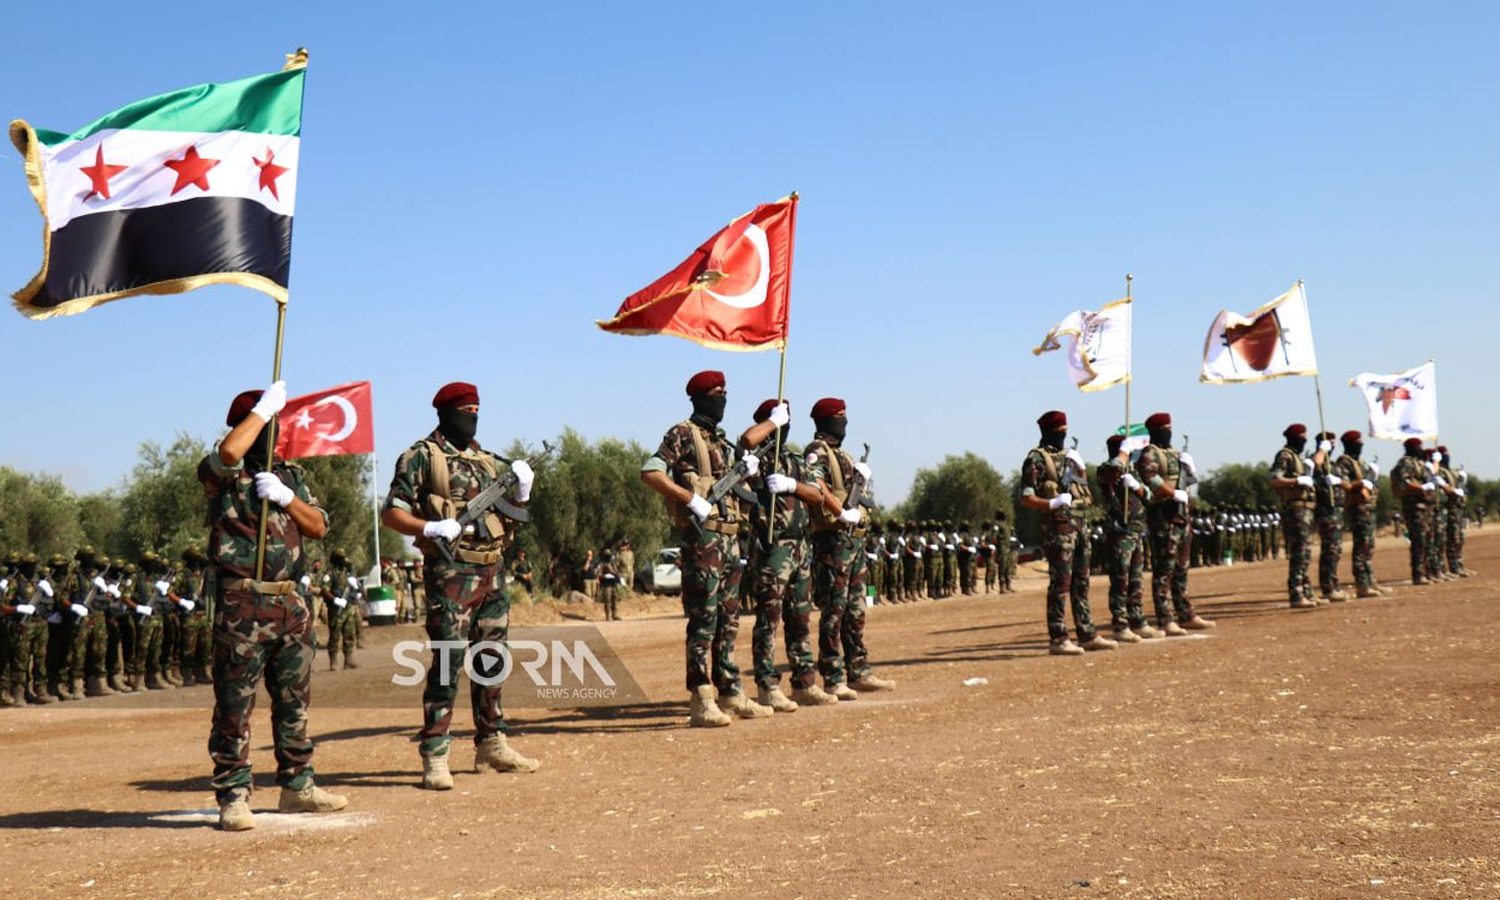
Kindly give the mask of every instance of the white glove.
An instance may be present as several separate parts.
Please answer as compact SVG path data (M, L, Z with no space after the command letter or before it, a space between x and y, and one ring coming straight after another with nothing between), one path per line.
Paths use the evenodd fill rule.
M30 615L36 613L36 607L31 604L23 603L21 604L17 604L15 608L18 613L22 615Z
M251 413L256 415L266 422L282 410L287 401L286 381L277 381L265 390L261 397L251 409Z
M184 611L191 612L195 609L196 605L195 601L186 598L178 600L178 603Z
M701 523L704 522L709 518L712 508L708 502L701 496L694 494L687 504L688 511Z
M1086 471L1086 465L1080 453L1075 449L1070 448L1064 453L1065 457L1075 465L1080 472Z
M1380 471L1377 463L1372 462L1367 464L1372 474L1372 478L1375 477L1379 477Z
M268 472L261 472L254 475L254 482L257 495L261 498L269 501L283 508L287 507L295 498L295 493L291 488L285 485L276 474Z
M311 583L311 579L309 575L305 574L299 581L300 586L305 589L309 588Z
M1070 493L1064 492L1055 497L1048 500L1048 509L1055 510L1062 508L1071 508L1073 499Z
M1429 472L1435 474L1437 471L1438 467L1436 463L1432 461L1427 461L1425 464Z
M1436 485L1431 482L1423 482L1422 489L1426 492L1431 492L1436 489Z
M433 539L454 540L458 538L461 532L461 527L455 519L449 518L441 520L429 521L424 524L423 533L424 538Z
M1334 448L1333 442L1329 440L1321 440L1318 445L1318 449L1320 452L1327 453L1331 452Z
M1186 490L1178 489L1173 492L1174 501L1180 504L1187 504L1191 501L1189 495Z
M1455 488L1455 494L1461 497L1466 497L1466 490L1463 488Z
M1443 477L1439 476L1434 479L1434 480L1437 485L1443 487L1448 487L1448 482Z
M876 554L871 552L866 553L867 558L871 561L876 561L878 558Z
M1128 490L1135 491L1141 489L1141 484L1132 473L1126 472L1123 477L1124 483Z
M342 597L335 597L333 602L338 608L343 608L347 605L347 601Z
M853 465L855 469L866 482L870 481L872 478L872 472L870 468L866 463L861 462L857 462Z
M771 409L769 416L769 420L778 429L787 425L790 421L789 405L785 400Z
M846 509L841 512L839 516L840 521L847 524L856 525L860 523L864 516L863 510L858 507L850 509Z
M8 590L9 586L9 582L7 578L0 578L0 595L2 595Z
M116 599L120 599L122 595L120 589L117 585L110 585L107 590L110 595Z
M1330 487L1337 487L1342 483L1342 479L1336 475L1330 474L1325 477L1326 484Z
M44 595L50 599L54 596L54 591L49 581L45 578L37 581L37 587Z
M766 477L766 487L774 495L795 493L797 483L796 479L786 475L772 473Z
M97 576L93 579L92 583L94 587L101 591L108 591L108 585L101 576Z
M1370 491L1374 491L1376 486L1371 480L1367 479L1363 479L1361 482L1365 489Z
M80 618L84 618L88 615L89 611L86 606L79 604L70 604L70 611Z
M153 613L152 606L143 604L135 607L135 612L145 617L150 617Z
M1306 487L1314 487L1314 479L1309 475L1296 476L1296 482L1299 486Z
M357 578L351 576L346 579L346 582L350 588L357 589L359 588L359 583Z
M748 476L753 476L758 473L759 463L759 458L752 455L746 455L743 459Z
M521 502L529 501L535 478L535 474L531 466L524 460L516 460L511 465L511 470L517 479L515 494L516 499Z
M170 589L170 583L165 580L159 580L154 583L154 587L161 596L166 596Z

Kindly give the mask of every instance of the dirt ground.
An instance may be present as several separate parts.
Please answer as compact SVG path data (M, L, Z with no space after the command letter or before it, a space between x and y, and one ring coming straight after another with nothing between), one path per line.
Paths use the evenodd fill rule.
M650 702L608 710L511 709L514 744L544 762L537 775L472 776L467 704L455 715L457 789L441 795L418 790L418 687L405 708L352 708L350 703L396 670L379 646L364 651L365 669L315 676L312 721L320 783L350 795L348 811L319 817L260 814L256 831L228 835L215 830L205 745L210 699L205 687L199 708L152 709L140 695L0 712L0 897L608 898L753 897L1467 898L1500 896L1500 706L1492 628L1500 600L1500 528L1469 533L1468 558L1479 577L1417 589L1405 584L1405 544L1383 538L1375 569L1396 595L1295 613L1285 608L1283 561L1192 572L1192 594L1219 626L1206 636L1155 642L1075 659L1046 656L1040 580L1028 578L1020 593L872 609L867 634L877 672L899 681L896 693L712 730L688 729L682 677L682 624L671 600L656 603L658 616L601 625ZM268 716L255 713L256 809L275 811ZM375 631L375 645L417 635L406 626ZM1107 622L1103 581L1094 580L1094 617ZM748 671L750 619L743 620L738 658Z

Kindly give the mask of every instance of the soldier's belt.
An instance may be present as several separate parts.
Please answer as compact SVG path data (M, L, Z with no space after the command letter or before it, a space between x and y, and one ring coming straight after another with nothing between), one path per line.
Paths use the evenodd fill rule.
M485 551L478 551L465 549L461 547L455 551L455 558L460 561L471 564L480 565L491 565L500 561L504 554L499 550Z
M283 596L294 593L297 583L293 581L261 581L245 578L223 581L223 588L227 591L247 591L267 596Z
M701 530L722 534L728 536L737 534L739 529L739 523L736 521L726 521L716 518L710 518L700 524Z

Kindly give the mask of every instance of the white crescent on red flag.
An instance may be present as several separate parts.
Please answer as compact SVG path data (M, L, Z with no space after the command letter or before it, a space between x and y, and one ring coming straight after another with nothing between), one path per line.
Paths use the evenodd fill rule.
M367 454L374 451L371 385L367 380L348 384L288 400L279 417L279 431L277 437L277 455L284 459L292 459L317 456Z
M672 271L642 290L628 297L611 320L595 323L605 331L633 335L670 334L713 348L729 350L762 350L783 347L788 334L790 281L798 197L794 194L773 203L761 205L722 228Z

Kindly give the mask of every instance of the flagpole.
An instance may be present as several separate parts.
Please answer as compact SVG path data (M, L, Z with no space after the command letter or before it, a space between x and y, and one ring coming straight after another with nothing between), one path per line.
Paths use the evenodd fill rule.
M259 521L255 574L255 581L263 581L269 509L269 499L262 498ZM286 301L277 302L277 320L272 380L273 384L281 379L281 373L285 327ZM267 423L265 430L265 449L266 471L273 471L276 442L277 417L273 416Z
M1319 374L1316 370L1313 375L1314 379L1319 419L1319 443L1322 439L1321 435L1327 431L1324 415L1323 404ZM1305 280L1299 277L1298 284L1299 291L1302 295L1303 308L1307 315L1310 330L1311 315L1309 306L1306 301L1305 292Z
M1126 279L1126 299L1130 306L1131 331L1127 345L1127 376L1125 398L1125 427L1124 434L1127 442L1130 436L1131 418L1131 391L1133 379L1133 308L1132 287L1133 275L1127 272Z
M383 571L381 565L381 557L379 540L380 534L380 521L379 502L376 483L378 475L378 457L373 449L370 455L371 461L371 493L374 533L374 564L376 575L376 586L383 586Z
M777 399L777 406L784 402L784 391L786 364L786 353L789 331L789 323L778 348L780 353ZM770 498L770 507L768 511L768 530L767 543L768 547L774 543L776 501L775 496L767 494ZM782 429L778 427L775 431L774 455L767 474L774 473L779 462L782 446ZM794 189L789 196L792 201L792 211L793 233L795 233L795 216L799 194ZM790 286L792 270L790 255L787 270L787 296L790 297Z

